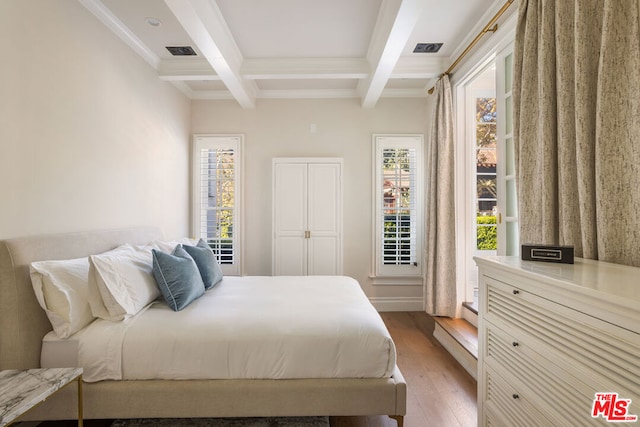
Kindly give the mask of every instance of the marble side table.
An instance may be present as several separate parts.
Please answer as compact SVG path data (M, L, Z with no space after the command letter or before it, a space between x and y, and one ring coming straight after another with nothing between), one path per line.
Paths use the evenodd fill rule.
M73 382L77 382L78 392L78 426L82 427L83 423L82 396L82 368L43 368L39 369L19 370L0 370L0 427L9 426L29 410L45 400L59 390Z

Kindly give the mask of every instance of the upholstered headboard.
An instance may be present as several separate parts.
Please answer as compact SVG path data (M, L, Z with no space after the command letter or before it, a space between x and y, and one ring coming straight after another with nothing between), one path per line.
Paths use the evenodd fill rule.
M100 253L114 248L122 243L142 244L163 238L162 233L159 229L151 227L132 228L47 235L16 238L0 241L0 369L22 369L39 367L42 338L53 328L37 301L32 286L29 273L29 264L34 261L68 259L77 258Z

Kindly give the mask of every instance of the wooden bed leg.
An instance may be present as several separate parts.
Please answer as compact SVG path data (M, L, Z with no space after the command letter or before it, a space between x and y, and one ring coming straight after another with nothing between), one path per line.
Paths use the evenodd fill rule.
M403 421L404 417L400 415L389 415L389 418L393 419L397 421L397 427L403 427Z

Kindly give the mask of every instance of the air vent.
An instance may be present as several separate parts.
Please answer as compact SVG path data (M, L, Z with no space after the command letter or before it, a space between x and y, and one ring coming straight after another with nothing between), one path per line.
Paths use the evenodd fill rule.
M193 56L197 55L193 48L190 46L167 46L166 48L172 55L177 56Z
M437 53L440 49L442 47L443 43L418 43L412 52L417 53Z

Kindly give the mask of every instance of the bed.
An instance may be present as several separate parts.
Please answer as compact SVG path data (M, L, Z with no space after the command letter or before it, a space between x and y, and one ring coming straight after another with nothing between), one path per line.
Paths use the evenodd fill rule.
M154 373L135 379L99 379L84 384L84 416L89 419L120 418L242 417L283 416L338 416L387 415L397 420L400 427L406 412L406 383L394 360L388 371L374 378L359 377L354 372L351 377L333 377L319 378L314 374L302 370L297 375L287 374L282 378L272 379L258 373L249 378L237 378L232 373L220 378L184 379L179 375L174 379L154 379ZM0 369L23 369L40 367L43 340L52 330L51 323L37 301L29 273L29 265L35 261L79 258L108 251L122 244L141 245L164 238L157 228L140 227L136 228L35 236L5 240L0 243ZM30 420L75 419L77 404L74 390L63 391L27 415ZM163 310L160 304L156 309Z

